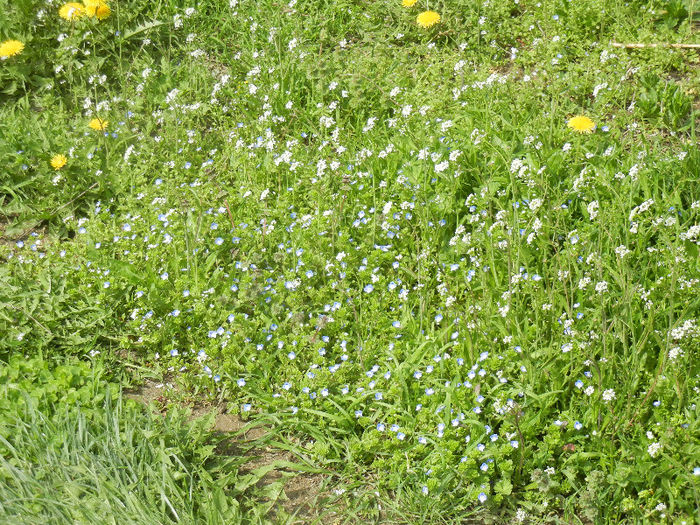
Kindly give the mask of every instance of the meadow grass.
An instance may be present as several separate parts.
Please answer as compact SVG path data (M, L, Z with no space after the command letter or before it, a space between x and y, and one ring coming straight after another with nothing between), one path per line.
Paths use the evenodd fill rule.
M56 2L1 2L0 39L12 40L0 65L0 127L2 243L0 247L0 359L10 376L24 356L54 369L79 360L103 366L112 386L134 370L178 384L178 399L224 402L230 413L265 426L270 441L328 472L346 523L694 523L699 509L700 456L698 412L700 152L697 137L700 63L696 50L612 47L611 42L698 43L698 12L692 0L642 1L587 0L399 2L229 0L86 3L73 19ZM125 457L111 457L104 448L121 425L155 425L178 436L187 425L129 413L111 396L93 410L69 410L48 435L65 436L69 424L86 426L59 455L41 458L42 479L12 474L13 462L37 463L41 411L16 411L12 434L19 444L3 450L2 491L68 494L82 446L107 479ZM135 523L201 520L224 507L238 513L228 473L205 463L189 471L189 486L174 483L177 468L167 465L138 496L154 507L129 506ZM262 496L233 519L284 520ZM123 442L138 451L128 469L149 471L158 443ZM31 508L47 523L65 512L50 499ZM426 9L439 13L439 23L423 28L416 18ZM198 482L208 496L195 500L187 495ZM94 484L85 489L96 502L106 488ZM162 502L165 489L178 517ZM53 411L74 403L56 398ZM86 513L108 510L84 504Z
M242 474L240 467L250 459L244 455L221 454L222 437L209 433L213 415L192 421L185 410L170 410L165 417L148 412L140 403L122 397L115 384L103 381L104 370L78 362L52 366L37 357L27 363L14 359L0 377L0 405L2 409L0 443L0 518L3 523L29 524L98 523L134 524L186 523L193 524L262 523L275 500L270 497L275 490L258 491L255 485L265 474L260 469ZM273 488L281 489L279 481Z

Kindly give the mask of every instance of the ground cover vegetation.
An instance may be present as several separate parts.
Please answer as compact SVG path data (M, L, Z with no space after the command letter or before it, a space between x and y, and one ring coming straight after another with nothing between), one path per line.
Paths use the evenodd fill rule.
M326 473L341 523L695 523L699 508L700 455L698 418L700 326L700 153L697 136L700 80L698 51L664 47L618 48L612 42L698 43L698 8L693 1L552 0L353 1L187 0L54 2L0 0L0 216L2 223L0 282L0 518L11 523L172 523L294 522L295 517L274 507L272 489L239 472L243 458L224 454L203 421L192 423L174 407L164 419L121 397L120 387L146 375L174 385L172 398L206 400L267 429L269 439Z

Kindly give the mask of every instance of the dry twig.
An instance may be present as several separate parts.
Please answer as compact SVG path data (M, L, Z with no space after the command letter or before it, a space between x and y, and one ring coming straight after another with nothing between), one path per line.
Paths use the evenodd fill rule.
M689 44L667 43L624 43L612 42L612 47L632 49L653 48L661 47L662 48L691 49L700 49L700 44Z

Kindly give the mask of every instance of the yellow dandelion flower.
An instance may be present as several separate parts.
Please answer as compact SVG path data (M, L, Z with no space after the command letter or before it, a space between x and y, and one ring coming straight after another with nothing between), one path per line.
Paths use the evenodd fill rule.
M408 8L412 7L416 4L417 0L402 0L402 6Z
M83 0L84 8L87 16L94 17L98 18L99 20L103 20L107 18L111 15L111 10L108 4L103 0Z
M111 8L106 4L97 7L95 16L100 20L103 20L107 18L111 15Z
M428 28L440 22L441 18L437 12L431 11L425 11L418 15L416 20L419 25L424 28Z
M67 163L67 159L65 155L62 154L58 154L53 156L50 162L51 166L57 171L64 167Z
M596 126L594 122L588 117L579 115L571 118L567 121L567 126L571 129L579 133L584 133L589 134L594 131Z
M96 131L105 131L107 128L109 121L98 118L93 118L95 119L90 120L88 126L92 129Z
M5 59L10 57L21 53L25 46L21 41L15 40L6 40L0 44L0 59Z
M71 21L81 18L85 15L85 9L84 5L76 2L70 2L63 5L59 8L59 14L63 19Z

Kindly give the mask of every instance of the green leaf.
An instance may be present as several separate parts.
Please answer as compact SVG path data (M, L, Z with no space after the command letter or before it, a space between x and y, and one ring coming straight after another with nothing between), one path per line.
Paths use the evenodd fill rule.
M506 479L502 479L494 485L494 489L496 493L504 495L510 495L512 492L513 486L510 480Z

